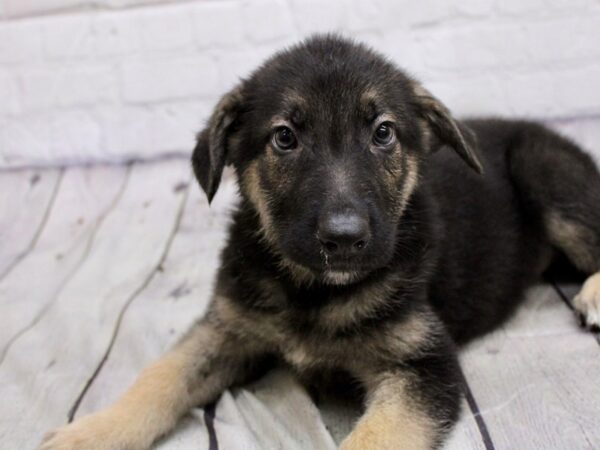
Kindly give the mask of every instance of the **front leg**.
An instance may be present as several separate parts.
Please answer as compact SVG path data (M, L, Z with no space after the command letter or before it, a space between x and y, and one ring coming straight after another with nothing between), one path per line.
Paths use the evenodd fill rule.
M377 373L371 371L363 374L363 381L367 390L367 409L351 433L341 444L341 450L431 450L439 447L457 419L459 414L462 390L456 358L451 348L440 348L433 354L416 358Z
M49 434L41 445L40 450L141 450L149 448L155 440L173 428L179 418L194 406L201 406L216 399L230 385L244 378L254 358L258 356L256 346L252 347L224 329L222 322L215 314L209 314L206 318L194 326L182 340L170 351L143 371L136 381L115 404L104 410L84 417Z

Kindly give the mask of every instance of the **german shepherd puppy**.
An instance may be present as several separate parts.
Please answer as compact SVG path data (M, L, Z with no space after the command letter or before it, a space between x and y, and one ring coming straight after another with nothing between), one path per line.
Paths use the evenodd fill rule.
M600 326L600 224L600 175L591 158L573 143L535 123L498 120L457 121L433 95L373 50L335 36L317 36L276 55L220 100L192 155L193 169L210 202L217 191L224 165L234 166L241 194L222 256L214 296L208 312L167 355L145 370L129 391L110 408L77 421L49 435L40 447L45 450L141 450L172 428L180 416L193 407L215 401L223 390L244 380L271 357L287 362L299 375L343 372L364 388L365 413L340 447L345 450L438 448L459 416L461 377L455 347L496 327L513 312L527 287L539 277L557 254L564 254L575 267L591 275L574 304L590 326Z

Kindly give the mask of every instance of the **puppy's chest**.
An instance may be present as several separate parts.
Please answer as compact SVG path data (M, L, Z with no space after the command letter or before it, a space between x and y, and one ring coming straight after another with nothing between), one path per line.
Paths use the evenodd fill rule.
M389 352L404 353L404 342L395 338L396 332L403 333L402 324L406 322L407 317L403 312L404 306L400 305L399 314L394 314L396 305L389 303L392 289L383 282L375 286L356 289L332 296L319 303L319 307L301 307L294 302L303 301L302 294L309 295L313 292L298 292L293 298L280 296L281 290L272 292L264 297L276 298L279 305L285 305L279 312L272 315L257 315L252 327L270 342L270 347L274 349L290 364L300 371L327 368L352 370L378 357L388 357Z
M287 339L280 343L280 351L284 359L291 365L299 371L306 371L325 368L344 368L349 369L351 356L351 346L348 339L344 339L319 336L299 336L292 333L288 333ZM354 351L360 351L360 349L355 348Z
M298 319L294 320L293 315L281 330L280 338L278 344L280 353L287 362L299 371L342 368L348 370L352 370L358 361L365 361L370 357L373 350L381 345L385 345L384 340L377 330L364 331L354 334L336 333L331 328L327 329L317 322L325 320L320 316L314 316L310 319L315 323L310 323L305 326L298 326Z

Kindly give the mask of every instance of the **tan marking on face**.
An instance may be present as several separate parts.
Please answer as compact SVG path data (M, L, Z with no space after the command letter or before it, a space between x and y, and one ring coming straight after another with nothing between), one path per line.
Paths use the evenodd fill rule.
M426 450L432 448L435 425L432 421L415 403L407 393L408 389L406 381L398 376L380 382L372 394L369 400L367 409L351 433L341 444L340 450L392 450L396 449L409 450Z
M422 148L428 151L432 152L433 141L434 137L431 129L429 123L425 119L421 118L416 118L417 122L419 126L421 133L421 144Z
M411 154L402 154L400 149L394 157L393 155L394 160L390 163L392 167L387 169L384 179L388 192L396 193L394 203L391 207L392 212L394 217L399 218L404 211L418 183L419 176L418 163L417 157ZM399 185L400 179L404 176L401 187ZM403 168L403 157L406 162Z
M272 117L269 123L270 130L274 130L276 128L284 126L286 127L293 128L293 127L289 122L288 120L281 116L276 116Z
M242 185L247 195L258 214L261 227L262 236L268 244L275 246L277 242L275 230L272 224L272 219L268 207L268 199L260 184L260 175L258 166L259 162L255 159L242 174Z
M300 285L309 285L315 282L316 278L314 274L309 269L294 262L288 258L281 256L278 262L278 267L287 271L291 276L295 284Z
M284 103L289 107L293 107L298 108L306 106L307 101L305 97L295 89L287 89L283 94Z
M417 158L409 155L406 162L406 176L403 185L401 189L402 195L402 201L401 201L399 214L401 214L407 206L408 202L418 183L419 176Z
M281 269L286 270L297 284L312 284L316 279L310 270L300 265L295 263L281 254L278 247L276 232L272 224L272 219L268 207L268 197L264 192L260 185L260 176L258 167L259 161L257 160L249 165L242 175L242 184L249 198L258 214L261 227L261 235L279 259L278 265ZM276 156L271 153L267 152L267 164L276 164L275 160Z
M369 110L373 105L377 105L379 101L380 96L377 90L369 86L362 94L359 101L362 108L365 112Z

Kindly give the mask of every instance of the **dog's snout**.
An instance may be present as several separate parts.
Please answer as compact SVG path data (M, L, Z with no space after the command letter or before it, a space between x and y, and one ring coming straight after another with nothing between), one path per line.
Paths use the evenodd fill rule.
M349 254L359 252L367 246L370 234L369 223L368 218L356 212L346 212L342 213L333 213L322 216L318 225L318 237L324 250L330 254Z

